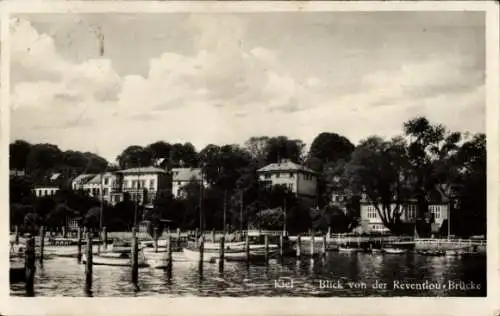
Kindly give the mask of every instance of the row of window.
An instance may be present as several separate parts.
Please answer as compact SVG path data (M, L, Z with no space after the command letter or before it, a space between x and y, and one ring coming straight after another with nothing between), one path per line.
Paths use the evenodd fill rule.
M53 195L59 190L53 189L43 189L39 190L35 190L35 195L38 196L48 196Z
M417 213L417 209L416 205L408 205L406 208L405 215L406 213L406 218L416 218ZM430 206L429 207L429 211L434 215L435 219L440 219L441 217L441 207L437 205L432 205ZM378 218L378 213L376 209L373 205L371 205L367 207L367 218L372 219Z
M313 179L313 175L311 174L304 174L303 177L304 180L311 180ZM273 173L275 176L275 178L280 178L281 176L286 177L287 177L287 174L288 173ZM265 179L270 179L272 176L272 174L270 173L266 173L264 176ZM290 172L288 175L289 178L293 178L295 175L295 173Z
M127 188L147 188L147 185L149 184L149 188L152 189L156 188L155 187L155 180L150 178L149 183L146 182L148 181L144 180L131 180L124 182L124 187Z

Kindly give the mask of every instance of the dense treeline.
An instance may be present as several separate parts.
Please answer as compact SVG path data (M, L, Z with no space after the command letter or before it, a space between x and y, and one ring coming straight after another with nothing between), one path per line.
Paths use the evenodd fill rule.
M62 150L51 144L30 144L19 140L10 145L11 169L26 170L27 177L11 179L11 219L13 223L26 222L26 216L31 221L58 224L63 214L76 214L89 226L98 225L99 201L92 200L77 192L63 190L49 203L49 198L33 199L29 190L31 184L52 172L59 172L68 178L84 172L94 173L116 168L127 168L157 164L168 170L175 167L200 167L210 186L204 189L194 182L188 185L186 198L176 200L168 189L157 193L153 209L145 212L128 199L113 207L104 205L104 224L115 229L130 228L137 210L140 217L156 223L162 218L172 220L171 226L193 228L202 225L206 228L222 229L224 224L233 229L252 227L282 229L285 217L283 210L286 206L286 225L291 232L312 228L325 230L330 227L337 232L345 232L355 226L359 218L359 204L361 196L376 206L384 225L396 233L402 232L398 213L390 211L393 204L404 205L410 199L416 199L420 230L425 233L424 219L428 217L427 206L430 202L438 200L453 207L452 233L459 235L484 234L486 225L486 139L484 134L469 135L450 131L443 126L429 122L426 118L421 117L405 122L401 136L389 140L372 135L355 146L345 137L335 133L321 133L313 141L307 153L303 141L284 137L252 137L242 145L208 145L198 152L192 144L169 143L160 141L144 146L128 146L117 158L115 167L96 154ZM318 197L313 208L299 200L284 187L265 189L258 185L257 169L282 159L287 159L307 166L318 173ZM342 192L347 198L340 203L330 204L332 192Z

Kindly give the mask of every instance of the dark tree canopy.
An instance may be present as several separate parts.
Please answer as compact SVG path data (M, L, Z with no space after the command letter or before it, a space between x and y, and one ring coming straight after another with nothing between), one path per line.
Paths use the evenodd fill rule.
M314 157L319 159L325 163L331 162L335 162L339 160L348 160L350 155L354 151L355 147L347 138L338 134L334 133L326 133L326 132L318 135L313 141L310 148L309 153L309 157Z

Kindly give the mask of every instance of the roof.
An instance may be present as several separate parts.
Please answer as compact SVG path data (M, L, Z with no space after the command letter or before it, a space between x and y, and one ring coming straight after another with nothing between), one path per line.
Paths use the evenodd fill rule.
M113 174L114 173L107 172L103 174L97 174L92 177L87 183L90 184L101 184L101 182L105 176L112 176Z
M289 171L301 172L315 174L317 173L312 170L302 165L297 164L289 160L283 160L283 161L276 163L272 163L263 167L256 171L259 172L291 172Z
M166 171L165 169L149 166L147 167L130 168L128 169L116 171L119 173L126 174L132 174L151 173L166 173Z
M80 174L71 181L74 183L83 184L90 180L91 179L96 175L94 174Z
M51 174L35 182L33 187L36 188L57 188L61 186L63 184L64 180L58 173L51 173Z
M184 181L197 180L201 180L201 169L199 168L173 168L172 171L173 177L173 181Z

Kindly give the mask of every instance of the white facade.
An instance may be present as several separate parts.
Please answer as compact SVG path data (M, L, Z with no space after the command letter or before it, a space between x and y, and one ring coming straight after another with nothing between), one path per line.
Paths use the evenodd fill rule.
M385 227L381 219L377 210L374 205L366 203L362 203L360 207L360 216L361 222L368 226L371 231L382 232L386 232L390 230L386 227ZM429 204L429 212L434 215L434 222L439 228L448 217L448 212L449 206L446 204ZM401 219L404 222L415 222L417 218L417 204L408 204L406 205L400 205ZM390 207L392 212L394 212L397 204L392 204ZM383 212L382 205L379 205L379 209Z
M112 178L108 179L113 183L109 186L114 192L121 193L126 193L130 194L131 200L141 203L146 202L143 200L147 199L147 204L150 204L156 196L156 193L160 190L165 189L168 182L168 177L166 171L163 169L152 167L142 167L140 168L134 168L121 171L117 173L117 178ZM116 203L123 199L122 194L115 194L112 203ZM145 192L147 192L147 196L144 196Z
M172 168L172 193L174 197L180 197L184 196L184 190L183 190L186 185L192 181L197 181L199 184L202 180L202 172L200 168ZM203 178L203 183L204 187L208 187L208 182Z
M36 197L49 196L55 195L59 189L58 187L50 186L41 186L33 189L33 193L34 193Z
M282 185L286 186L290 191L298 195L313 197L315 197L317 193L317 176L315 172L303 166L299 165L287 160L278 163L274 163L266 166L258 170L259 178L260 182L268 182L273 186Z

